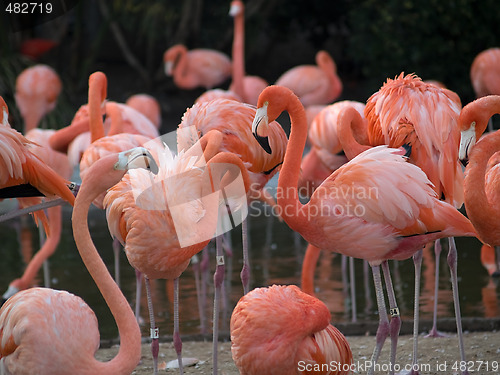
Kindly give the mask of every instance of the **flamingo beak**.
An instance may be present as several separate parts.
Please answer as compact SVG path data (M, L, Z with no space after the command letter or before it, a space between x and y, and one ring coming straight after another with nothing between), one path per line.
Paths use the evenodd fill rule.
M272 152L266 130L268 126L267 105L265 105L262 107L257 109L252 125L252 132L255 138L262 148L269 154L273 153Z
M470 151L476 142L475 122L473 122L470 127L470 128L461 132L460 146L459 151L459 158L464 166L466 165Z
M137 147L130 150L119 153L118 157L118 161L115 165L115 169L127 170L141 168L148 170L154 174L158 174L159 168L156 162L150 152L146 148L142 147Z

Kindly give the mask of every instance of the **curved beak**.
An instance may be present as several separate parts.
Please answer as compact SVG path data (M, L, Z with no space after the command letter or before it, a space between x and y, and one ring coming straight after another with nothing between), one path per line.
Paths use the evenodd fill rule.
M267 104L262 107L257 109L252 125L252 133L257 141L260 145L268 154L272 154L272 150L270 146L268 137L266 133L267 125L268 127Z
M127 170L141 168L148 170L154 174L158 174L159 168L156 162L150 152L146 148L142 147L137 147L130 150L120 153L118 161L115 165L115 169L123 169Z
M459 158L464 166L467 164L469 154L471 149L474 145L476 143L476 139L475 124L472 124L470 128L461 132L460 146L459 151Z

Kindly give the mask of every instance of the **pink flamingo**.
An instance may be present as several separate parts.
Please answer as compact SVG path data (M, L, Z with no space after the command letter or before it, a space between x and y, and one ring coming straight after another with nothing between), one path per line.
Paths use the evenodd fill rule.
M2 372L14 373L65 374L131 374L141 359L141 334L133 313L121 291L111 277L104 263L99 256L90 236L87 220L88 210L93 199L103 191L117 183L128 169L140 167L152 169L156 166L154 160L145 149L136 149L120 154L110 155L98 161L84 180L75 203L72 218L74 237L79 252L88 270L99 288L115 319L120 335L120 348L116 357L107 362L98 362L94 356L99 346L99 334L96 316L82 299L65 291L42 288L33 288L18 293L6 302L0 311L0 366Z
M292 90L299 98L305 107L312 105L323 104L329 104L339 97L342 91L342 83L337 74L335 62L327 51L319 51L316 55L316 62L317 66L311 65L302 65L294 67L282 74L275 83L275 85L284 86Z
M127 99L125 103L128 106L133 108L144 115L153 123L155 127L159 130L161 126L161 110L159 102L152 96L147 94L134 94Z
M46 65L38 64L24 70L16 79L16 88L15 99L18 107L25 122L24 133L36 128L43 117L55 108L58 97L62 89L62 83L57 73L50 67Z
M476 56L471 64L470 77L475 94L477 98L488 95L500 95L500 48L490 48L483 51Z
M210 89L222 83L231 76L232 63L228 56L218 51L207 49L195 49L188 51L184 45L178 44L169 48L164 54L163 58L165 65L165 72L167 76L173 76L174 82L179 88L188 90L196 88L200 86Z
M206 188L211 185L202 179L206 172L197 166L198 156L193 156L191 152L182 152L174 158L168 149L158 150L159 168L160 172L151 182L143 171L139 170L123 179L108 192L104 200L111 234L121 242L130 263L134 268L144 274L148 293L148 304L152 331L156 330L152 303L149 294L149 279L174 279L174 344L178 357L178 362L182 374L182 344L179 332L178 299L179 293L179 277L188 265L191 258L205 247L215 232L217 221L217 211L218 201L208 196ZM218 163L235 164L243 174L246 190L249 184L245 166L236 155L229 153L219 153L208 160L207 169ZM189 215L174 216L173 210L177 204L189 205ZM155 373L157 373L158 337L154 336L152 345ZM186 244L185 239L188 234L196 235L191 244ZM215 169L213 178L216 182L221 178L219 169ZM137 197L133 195L136 190L150 192ZM216 368L216 357L214 353L214 368ZM214 331L217 324L214 320ZM219 302L217 297L215 305Z
M295 285L285 286L274 285L270 287L254 289L239 300L232 314L231 321L231 350L233 359L240 372L247 375L272 374L280 375L311 372L306 369L306 365L311 369L320 366L336 363L339 369L327 373L338 375L348 375L351 371L353 358L349 344L343 334L330 323L331 316L327 306L320 300L303 292Z
M367 260L372 268L376 290L380 322L371 363L376 363L389 330L392 338L391 363L394 363L400 320L390 277L387 260L393 259L400 260L407 259L420 250L426 243L443 237L476 235L472 224L450 204L439 200L424 172L413 164L408 163L405 156L406 150L392 149L382 146L367 150L337 170L318 187L307 204L303 205L299 200L297 187L301 158L307 136L307 125L305 111L299 99L287 88L271 85L261 93L255 118L252 127L253 132L265 150L272 152L268 142L268 123L276 118L285 110L289 113L291 120L291 132L278 184L277 204L281 209L283 218L292 229L299 232L308 242L319 248ZM392 318L389 326L381 282L380 265L384 268ZM346 108L341 115L346 122L361 121L361 116L354 108ZM368 373L373 373L373 366Z
M259 94L269 84L263 78L256 76L248 76L245 72L245 59L244 55L245 43L245 28L244 24L245 20L244 9L244 3L240 0L232 0L229 14L234 18L234 30L232 52L233 65L232 82L229 89L231 90L241 97L244 102L254 105L256 105Z

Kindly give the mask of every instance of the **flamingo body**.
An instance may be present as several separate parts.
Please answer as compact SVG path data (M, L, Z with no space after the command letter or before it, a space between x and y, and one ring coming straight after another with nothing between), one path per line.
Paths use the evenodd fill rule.
M470 76L473 88L477 98L488 95L500 95L500 48L490 48L478 54L473 61L470 71Z
M282 286L274 285L267 288L256 288L241 298L233 311L230 324L231 334L231 350L234 361L241 374L249 375L258 374L304 374L308 372L300 370L300 364L318 365L336 363L349 366L352 361L352 354L348 343L344 336L334 327L330 323L330 314L325 304L314 297L308 295L295 286ZM325 371L320 374L346 374L350 371Z

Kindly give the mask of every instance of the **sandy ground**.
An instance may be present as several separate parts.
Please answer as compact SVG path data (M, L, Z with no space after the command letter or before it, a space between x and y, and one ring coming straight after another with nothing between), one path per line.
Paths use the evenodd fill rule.
M419 338L419 351L420 374L441 374L455 374L459 358L458 342L456 334L450 334L446 338L425 338L423 334ZM500 331L492 332L466 332L464 338L466 353L470 374L482 374L489 375L500 374ZM212 342L186 341L183 344L183 356L198 358L198 364L185 368L185 374L212 374ZM347 336L354 358L354 374L366 374L365 361L369 360L375 344L375 336L370 335L366 336ZM230 342L220 342L218 347L219 361L219 374L231 375L239 373L231 357ZM412 356L413 338L409 334L399 337L397 357L397 363L403 371L405 365L412 365ZM142 361L132 374L152 374L152 364L150 348L150 344L142 344ZM176 358L172 343L160 343L160 358L159 362L164 364ZM111 359L119 349L115 346L107 349L100 349L97 356L101 360ZM380 365L388 367L390 346L387 340L380 357ZM162 369L159 373L178 373L178 369ZM375 374L387 374L383 366L380 372L376 370Z

